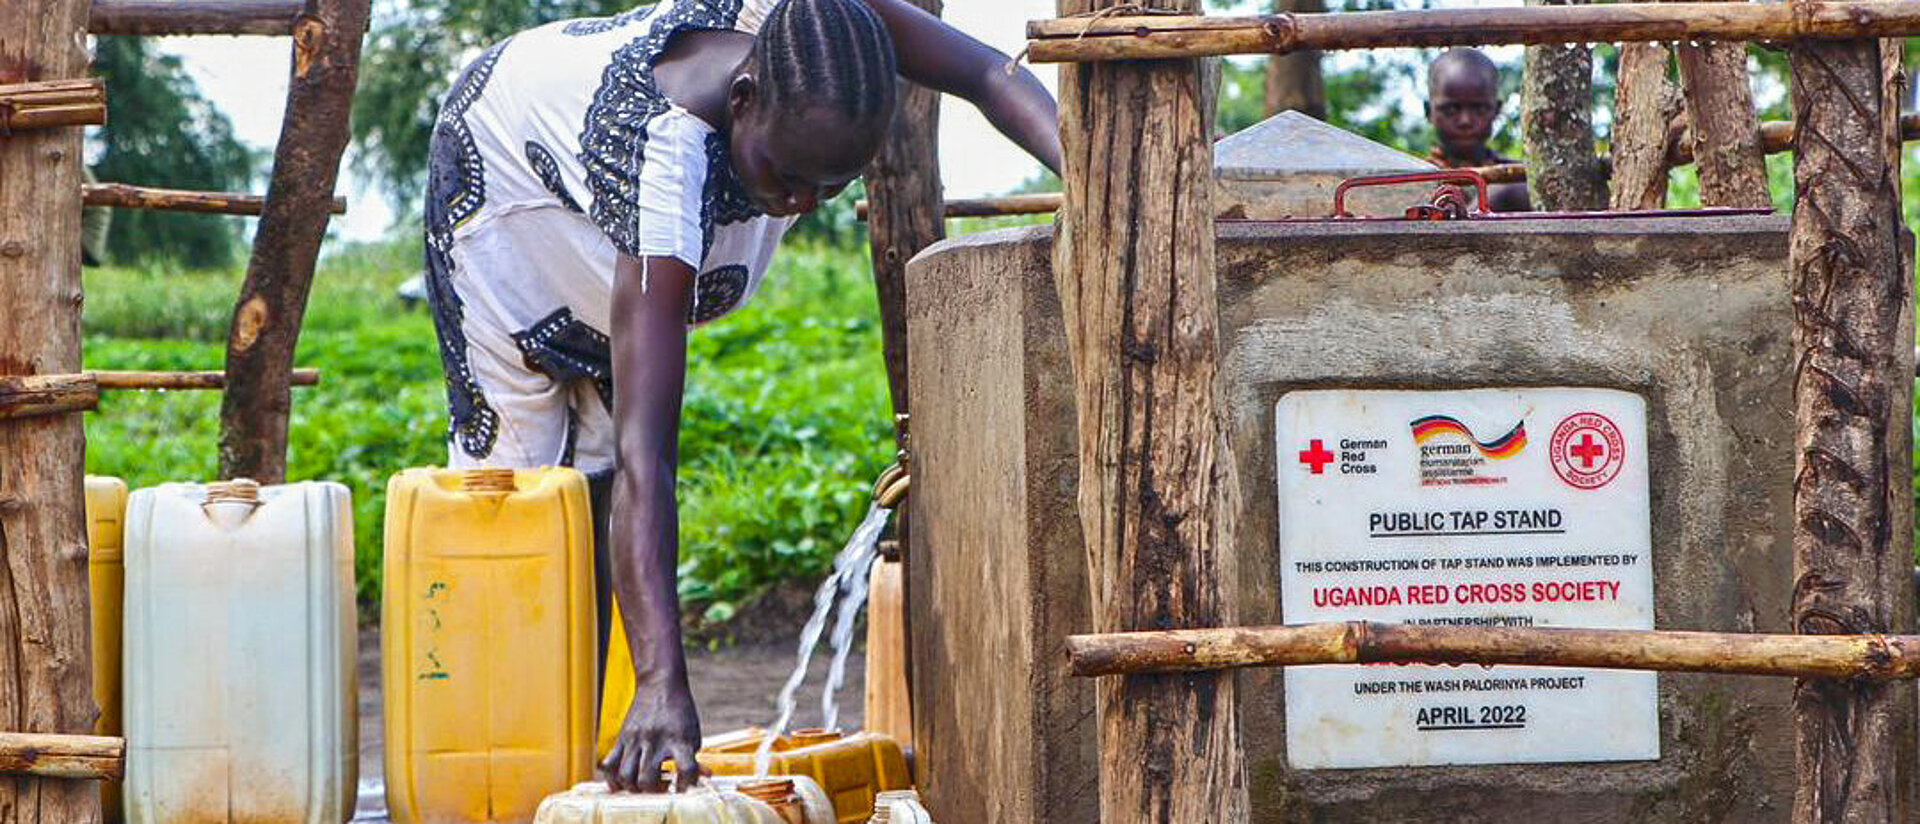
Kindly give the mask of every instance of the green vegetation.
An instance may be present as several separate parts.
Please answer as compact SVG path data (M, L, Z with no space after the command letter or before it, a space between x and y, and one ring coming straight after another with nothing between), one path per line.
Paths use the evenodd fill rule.
M254 154L236 138L228 118L203 97L177 57L158 54L146 39L135 37L97 37L94 67L105 83L111 117L107 124L90 132L90 140L100 147L93 171L103 181L193 190L232 191L249 189L255 162ZM216 215L124 209L115 211L108 237L109 258L123 264L164 261L191 268L222 268L234 264L239 221Z
M817 579L864 511L868 485L892 456L891 429L873 291L864 252L793 243L780 254L762 292L738 314L693 333L681 444L682 590L688 609L722 621L744 600L780 579ZM320 387L294 390L289 478L339 481L350 488L354 502L358 582L362 604L378 603L385 480L401 468L445 463L445 397L432 323L424 309L403 310L393 289L417 270L418 244L410 242L347 247L322 261L295 363L322 369ZM116 267L86 272L85 355L88 367L106 369L215 369L223 362L224 336L240 277L239 271L170 273ZM168 480L206 480L215 472L219 396L208 392L110 393L87 419L87 471L123 477L134 489Z

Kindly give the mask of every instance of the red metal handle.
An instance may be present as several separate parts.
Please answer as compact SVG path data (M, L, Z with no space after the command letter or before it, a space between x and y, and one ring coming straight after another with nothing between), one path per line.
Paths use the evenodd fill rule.
M1345 218L1355 217L1345 209L1345 198L1349 189L1419 183L1472 185L1477 193L1477 212L1481 214L1490 213L1487 182L1479 173L1468 169L1445 170L1360 177L1344 180L1337 187L1334 195L1333 212L1334 217Z

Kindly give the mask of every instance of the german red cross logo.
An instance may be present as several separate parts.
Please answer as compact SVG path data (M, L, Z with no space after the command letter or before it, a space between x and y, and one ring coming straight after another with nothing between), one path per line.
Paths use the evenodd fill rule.
M1579 412L1568 416L1555 428L1549 442L1549 460L1555 472L1565 483L1577 489L1588 490L1603 487L1617 476L1625 462L1625 444L1620 428L1604 415L1592 412Z
M1298 453L1299 461L1309 467L1311 474L1323 474L1326 465L1332 462L1336 456L1330 451L1325 448L1321 439L1311 439L1309 448Z

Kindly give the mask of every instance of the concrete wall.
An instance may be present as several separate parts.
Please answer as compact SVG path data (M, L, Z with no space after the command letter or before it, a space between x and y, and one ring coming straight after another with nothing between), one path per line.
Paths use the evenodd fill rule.
M1220 247L1223 371L1244 503L1238 540L1241 624L1279 621L1272 405L1286 390L1319 387L1451 389L1490 385L1588 385L1637 391L1649 400L1657 627L1786 632L1790 587L1791 402L1785 220L1776 216L1586 220L1495 220L1460 223L1222 223ZM1096 820L1093 705L1088 684L1065 677L1061 638L1088 626L1085 571L1076 522L1070 368L1049 266L1049 232L1041 227L956 238L927 250L908 267L915 486L911 581L916 731L921 785L941 820L1078 822ZM1239 692L1254 821L1503 822L1548 815L1557 824L1609 821L1786 821L1791 795L1790 681L1663 674L1660 692L1662 760L1627 764L1295 771L1286 764L1280 670L1245 671Z

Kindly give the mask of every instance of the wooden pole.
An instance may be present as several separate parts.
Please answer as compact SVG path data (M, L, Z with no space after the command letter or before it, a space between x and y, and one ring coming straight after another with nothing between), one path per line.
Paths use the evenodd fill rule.
M883 357L894 416L897 453L906 457L910 446L909 350L906 310L906 264L920 251L945 237L941 215L942 189L938 153L939 92L915 84L904 83L894 126L864 178L874 209L868 220L871 258L881 321ZM876 671L876 678L890 678L897 689L897 700L884 703L894 713L879 721L910 732L912 720L907 686L912 680L910 615L904 606L908 595L905 571L911 562L903 552L898 567L901 585L898 616L901 622L898 636L878 639L897 641L899 648L873 653L881 666L895 659L900 665L898 673ZM909 546L912 526L908 508L896 510L893 536L901 547ZM917 7L937 16L942 12L941 0L908 0Z
M1682 42L1677 45L1678 66L1687 107L1691 115L1690 148L1698 173L1702 205L1711 207L1766 208L1772 205L1757 127L1757 118L1747 71L1745 43L1730 42Z
M1525 50L1521 122L1528 190L1533 209L1545 211L1595 211L1605 209L1608 199L1605 171L1595 152L1592 118L1592 59L1590 47L1583 43L1531 45ZM1585 0L1526 0L1531 5L1565 6Z
M1796 200L1790 237L1791 282L1794 304L1796 471L1793 488L1794 626L1799 633L1835 635L1909 632L1913 622L1910 452L1913 334L1911 273L1903 270L1898 192L1885 133L1897 105L1883 90L1880 45L1872 39L1831 42L1800 41L1791 50L1793 106L1799 138L1795 161ZM1802 680L1795 685L1794 718L1799 767L1794 817L1796 822L1909 822L1913 819L1914 691L1911 686L1884 683Z
M93 376L85 374L58 375L0 376L0 420L9 420L93 409L98 405L99 387Z
M227 373L218 371L155 372L151 371L94 371L88 373L102 390L213 390L226 388ZM319 384L319 369L309 368L291 369L289 380L291 386L313 386Z
M1426 626L1357 621L1297 625L1077 635L1067 637L1070 671L1077 676L1195 672L1247 667L1387 663L1557 666L1815 678L1888 680L1920 678L1920 636L1851 635L1835 636L1567 628Z
M92 696L89 591L83 493L84 444L81 421L76 415L47 415L0 421L0 730L47 734L90 733L98 711ZM29 376L78 372L81 364L79 190L83 147L79 128L19 132L0 139L0 376ZM87 8L83 0L6 0L0 3L0 85L83 78L88 67L82 41ZM101 820L97 784L35 775L0 781L0 824L92 824Z
M945 237L941 215L942 191L938 158L939 93L911 83L902 85L900 104L893 129L864 177L872 211L860 210L868 221L873 270L882 320L883 352L894 414L910 414L907 385L908 356L905 309L905 266L918 251ZM941 10L940 0L909 0L912 4L938 16Z
M1511 8L1464 8L1220 17L1193 15L1114 15L1097 19L1068 17L1029 22L1029 59L1035 63L1184 58L1241 54L1267 54L1309 49L1332 50L1377 48L1646 41L1839 39L1920 35L1920 3L1915 0L1880 0L1873 2L1722 3L1641 3Z
M1664 43L1627 43L1621 47L1616 87L1615 120L1613 128L1609 208L1618 211L1657 209L1664 207L1669 183L1669 151L1675 119L1681 111L1681 94L1666 74L1672 51Z
M1092 627L1100 632L1232 623L1234 615L1232 528L1238 490L1219 409L1210 112L1200 105L1205 80L1199 60L1076 65L1060 72L1065 201L1054 244L1054 270L1074 370L1080 447L1079 505L1088 562ZM1100 803L1102 821L1243 821L1246 803L1233 677L1204 673L1190 676L1138 676L1102 682L1096 691L1099 725ZM1091 12L1118 4L1109 0L1059 0L1061 14ZM1146 5L1193 12L1199 0L1160 0Z
M0 773L70 779L118 780L124 771L125 742L123 738L86 735L57 735L12 733L0 732Z
M134 186L120 183L82 184L82 201L85 206L146 209L249 216L259 216L262 212L265 199L257 195L233 193L205 192ZM331 214L345 214L346 198L335 196L328 207Z
M227 387L221 411L220 473L223 478L249 477L264 483L281 483L285 472L291 364L345 144L362 37L367 25L370 0L313 0L293 34L293 72L273 171L247 271L231 324L226 359Z
M60 127L104 124L106 117L104 85L97 77L76 79L0 85L0 137L15 131Z
M95 35L288 35L293 33L296 19L305 8L304 0L92 0L86 30Z
M1284 111L1295 110L1324 122L1328 115L1324 77L1321 63L1322 55L1315 50L1269 56L1266 67L1264 97L1265 111L1270 116ZM1326 11L1325 0L1274 0L1272 6L1275 13L1298 12L1317 13Z

